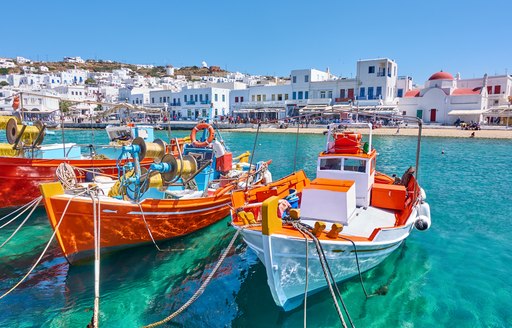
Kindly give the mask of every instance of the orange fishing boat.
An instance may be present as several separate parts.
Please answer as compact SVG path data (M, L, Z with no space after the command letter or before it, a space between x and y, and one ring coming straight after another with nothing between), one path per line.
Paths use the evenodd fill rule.
M81 184L74 182L74 187L66 191L61 183L44 183L40 187L49 220L55 232L62 251L70 263L92 255L95 249L94 221L96 216L101 225L100 234L101 251L109 251L152 242L156 244L160 241L186 235L219 221L229 215L231 200L230 191L242 188L249 191L252 186L260 184L273 186L267 162L259 162L253 165L243 161L234 164L231 153L226 150L223 144L209 137L202 141L196 140L194 134L191 139L192 143L177 148L178 155L166 154L155 144L145 142L138 137L129 145L123 147L123 151L131 156L133 161L128 162L122 167L119 180L105 178L92 184ZM140 166L140 162L149 154L154 154L157 159L146 169ZM209 125L199 127L212 131Z

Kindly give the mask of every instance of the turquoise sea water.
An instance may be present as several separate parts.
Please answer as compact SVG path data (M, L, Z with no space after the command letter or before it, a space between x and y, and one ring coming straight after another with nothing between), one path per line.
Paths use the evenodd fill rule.
M510 140L423 138L419 178L431 206L433 225L427 232L414 231L405 244L379 266L363 275L366 287L371 292L385 286L388 294L365 299L357 278L339 285L356 327L512 327L512 230L511 226L512 174L510 167L512 144ZM197 289L233 236L233 230L228 227L226 219L195 234L161 244L170 252L159 252L151 245L102 256L101 279L100 323L106 327L136 327L162 319L185 303ZM240 239L202 296L167 327L298 327L303 325L303 308L285 314L275 306L266 283L265 269L253 252ZM70 267L60 253L58 246L54 243L38 268L18 289L0 301L0 327L83 327L91 320L94 294L94 268L92 263ZM11 242L0 250L0 295L23 276L40 253L52 233L42 208ZM374 144L380 154L377 165L380 172L401 174L414 162L416 138L402 136L374 137ZM256 160L273 159L272 170L275 179L290 173L294 167L295 134L260 134L256 151ZM308 299L308 327L338 327L339 323L329 292L324 291ZM323 145L324 137L317 135L300 135L297 168L303 168L313 178L316 157ZM253 148L254 134L224 132L223 136L235 155ZM66 140L89 144L91 131L66 131ZM0 230L0 242L5 241L13 228ZM96 142L107 141L102 131L96 131ZM46 142L59 142L58 134L47 138ZM165 132L158 132L160 137L165 137Z

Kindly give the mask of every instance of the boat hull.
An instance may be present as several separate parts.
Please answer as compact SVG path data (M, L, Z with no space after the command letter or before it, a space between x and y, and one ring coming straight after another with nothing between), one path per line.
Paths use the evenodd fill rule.
M131 202L100 197L100 201L101 245L102 251L126 248L152 242L151 235L156 242L186 235L210 225L224 218L229 215L230 195L225 196L174 200L169 199L161 200L152 199L141 202L140 206ZM71 263L89 256L94 250L94 221L92 200L87 197L73 197L69 195L58 195L44 200L49 220L54 231L69 201L69 206L55 235L65 256Z
M290 311L301 305L304 300L304 295L306 279L306 267L308 278L308 294L312 294L328 287L314 242L309 238L308 243L308 262L306 266L306 245L304 239L282 235L264 235L258 230L244 229L242 233L244 240L255 253L265 266L267 275L267 281L276 305L280 306L285 311ZM380 264L384 260L401 245L412 229L412 223L400 228L389 230L389 236L394 238L386 238L381 236L381 241L355 242L361 272L369 270ZM332 273L336 282L344 281L358 274L358 268L353 244L346 241L332 241L320 240Z
M57 181L56 170L59 164L63 163L67 163L74 167L91 170L93 169L105 174L111 175L117 179L117 171L116 160L74 160L52 159L35 159L8 157L0 157L0 198L2 201L0 208L15 207L24 205L40 195L39 186L41 183ZM77 177L79 182L84 182L86 177L85 174L75 171Z

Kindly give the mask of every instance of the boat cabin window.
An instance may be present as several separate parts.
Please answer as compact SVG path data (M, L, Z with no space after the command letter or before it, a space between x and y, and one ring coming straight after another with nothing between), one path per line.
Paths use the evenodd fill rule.
M341 163L342 159L340 158L323 158L325 159L320 159L320 170L341 170Z
M343 167L344 171L352 171L364 173L366 172L366 162L365 160L353 159L345 158L344 161L344 165Z

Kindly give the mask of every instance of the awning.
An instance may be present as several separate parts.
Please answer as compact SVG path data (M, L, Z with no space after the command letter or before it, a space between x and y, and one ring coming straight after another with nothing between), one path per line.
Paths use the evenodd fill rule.
M458 116L475 115L479 115L484 113L488 111L485 110L453 110L449 112L448 115Z

